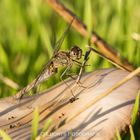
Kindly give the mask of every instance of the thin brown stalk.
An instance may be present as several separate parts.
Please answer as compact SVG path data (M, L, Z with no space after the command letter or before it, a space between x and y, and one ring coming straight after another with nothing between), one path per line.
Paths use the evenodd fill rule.
M106 42L98 35L94 32L93 31L91 38L91 43L94 43L96 47L100 50L101 53L108 57L112 60L119 65L120 65L126 69L128 71L133 71L134 69L134 67L125 59L121 57L119 53L115 50ZM79 33L85 37L88 37L88 33L86 25L81 21L78 18L74 13L67 8L61 3L60 4L59 0L46 0L49 5L61 16L68 22L70 23L73 18L75 18L75 19L72 25Z
M2 75L0 75L0 80L5 84L14 89L18 90L19 89L19 85L9 78Z
M110 62L110 63L123 70L125 70L125 68L121 65L118 64L113 61L115 60L112 60L108 57L104 55L95 49L87 45L87 46L91 51L96 53L97 54L101 57L105 59Z

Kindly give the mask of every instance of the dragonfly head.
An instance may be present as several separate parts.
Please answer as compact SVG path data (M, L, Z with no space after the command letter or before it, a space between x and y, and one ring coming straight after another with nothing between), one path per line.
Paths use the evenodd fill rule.
M82 56L82 51L79 47L75 45L75 46L72 47L70 51L70 57L75 60L78 59L80 59Z

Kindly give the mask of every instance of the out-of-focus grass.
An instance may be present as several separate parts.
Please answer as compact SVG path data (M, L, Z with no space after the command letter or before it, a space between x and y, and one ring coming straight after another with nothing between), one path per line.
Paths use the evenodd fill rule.
M35 140L36 136L37 138L38 133L39 119L39 112L38 108L35 108L33 115L32 126L32 131L31 129L32 134L31 139L34 140Z
M59 16L46 4L45 4L40 0L5 0L7 1L1 0L0 5L1 12L0 13L0 73L5 76L11 79L17 83L22 87L26 85L35 78L40 71L43 65L47 63L53 52L54 48L52 44L54 37L54 32L58 39L64 31L66 29L67 25L63 19ZM140 23L140 14L139 10L140 6L140 0L129 1L123 0L112 1L108 2L107 0L104 1L100 0L97 1L91 1L92 19L92 23L90 26L101 36L115 48L132 63L136 66L140 65ZM61 48L65 50L69 49L74 44L81 46L84 51L86 50L85 45L87 41L77 33L71 29L70 33L67 36ZM86 3L80 0L63 1L63 2L79 16L83 20L88 20L89 18L85 8L87 8ZM91 54L89 64L90 62L91 67L87 68L87 72L88 71L99 68L103 68L112 67L112 65L95 54ZM0 97L8 96L14 94L16 91L8 87L0 80ZM61 72L57 72L59 73L54 77L50 78L50 80L41 85L41 89L51 86L59 81ZM73 71L77 71L77 67L73 67Z

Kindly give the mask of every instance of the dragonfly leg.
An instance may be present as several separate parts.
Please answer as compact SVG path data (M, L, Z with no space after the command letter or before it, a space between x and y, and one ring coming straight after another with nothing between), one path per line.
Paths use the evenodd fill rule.
M70 74L72 73L68 74L65 75L69 76L71 79L76 80L78 79L75 77L74 78L73 75L75 76L80 76L76 74L77 75L72 74L74 75ZM83 84L79 81L81 80L77 81L76 82L76 83L79 87L86 88L88 87L83 86Z
M77 84L81 87L86 88L88 87L83 86L80 81L85 67L86 65L87 67L86 62L88 61L91 50L90 47L86 52L84 56L85 56L84 59L84 60L82 64L77 78L76 83Z
M75 83L80 87L84 88L88 88L85 86L83 86L83 82L82 84L79 80L78 82Z
M73 77L77 75L77 74L70 73L66 73L66 75L70 77L71 79L76 80L76 77Z
M69 65L61 75L60 78L65 84L68 88L68 90L69 88L71 93L74 99L75 98L76 98L74 94L73 93L72 89L71 88L65 80L63 78L65 74L66 76L66 74L71 68L71 64L70 67Z

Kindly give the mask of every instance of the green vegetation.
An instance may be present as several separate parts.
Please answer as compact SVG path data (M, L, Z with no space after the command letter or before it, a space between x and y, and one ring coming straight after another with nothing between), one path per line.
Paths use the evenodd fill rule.
M116 130L116 138L113 140L122 140L121 137L120 133L119 132L117 128Z
M140 103L140 90L136 98L136 100L134 106L132 117L132 121L131 122L133 126L136 122L137 118L137 116L138 112Z
M131 140L135 140L135 138L132 126L130 124L129 130L130 128L130 138Z
M5 133L6 132L0 129L0 139L2 136L3 140L12 140L9 135Z
M59 16L46 4L42 3L42 0L0 0L0 7L1 10L0 15L0 97L10 96L16 93L18 91L6 85L3 81L1 77L5 76L11 79L17 83L20 87L23 87L29 83L35 78L42 68L42 66L46 64L51 57L54 47L55 36L58 38L62 35L67 26L66 22ZM140 8L140 0L130 0L132 1L125 0L109 1L105 0L91 1L91 9L89 1L76 0L66 1L62 0L62 2L68 7L82 20L87 24L90 31L92 27L92 29L96 32L113 47L121 53L121 55L125 57L137 68L140 64L140 19L139 21L140 14L139 10ZM71 30L66 37L61 49L67 50L71 48L75 44L80 46L85 52L85 44L87 44L87 40L85 39L72 29ZM90 67L87 68L86 71L90 71L94 69L112 67L112 65L95 54L91 54L91 58L89 61ZM62 70L61 70L48 81L44 83L40 86L40 90L47 88L55 84L60 81L60 75ZM74 67L72 71L74 72L78 72L78 68ZM6 138L7 136L0 130L1 135L5 135ZM92 13L90 12L92 9Z
M32 131L31 129L32 135L32 140L35 140L36 136L37 138L38 132L39 118L39 112L38 108L35 108L33 115L32 126Z

